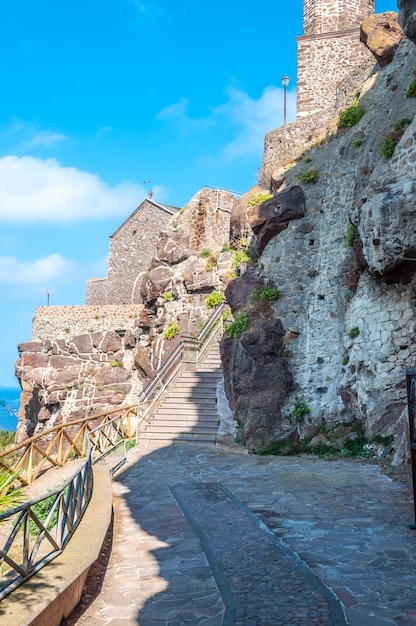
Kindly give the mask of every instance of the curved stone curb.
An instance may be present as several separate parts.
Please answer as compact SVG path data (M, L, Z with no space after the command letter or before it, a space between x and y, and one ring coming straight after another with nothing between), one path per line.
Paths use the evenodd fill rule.
M112 508L112 487L110 474L105 466L95 465L94 470L94 483L92 499L79 526L62 554L41 570L0 603L0 626L59 626L63 617L67 617L79 602L89 570L98 557L111 520Z

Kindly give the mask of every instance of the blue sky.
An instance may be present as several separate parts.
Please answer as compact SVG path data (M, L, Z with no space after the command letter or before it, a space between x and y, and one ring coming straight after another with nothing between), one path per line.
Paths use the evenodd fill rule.
M85 304L85 280L107 275L108 238L152 189L155 199L182 207L205 184L244 192L254 185L260 167L265 133L283 123L283 94L281 76L288 74L288 121L295 118L296 82L296 37L302 34L302 0L288 2L217 0L206 3L176 3L166 0L73 0L69 3L52 0L0 1L0 49L2 88L0 103L0 286L2 297L0 312L0 386L17 384L14 374L18 343L30 340L32 319L38 305L45 305L50 291L50 305ZM396 1L378 0L377 11L396 10Z

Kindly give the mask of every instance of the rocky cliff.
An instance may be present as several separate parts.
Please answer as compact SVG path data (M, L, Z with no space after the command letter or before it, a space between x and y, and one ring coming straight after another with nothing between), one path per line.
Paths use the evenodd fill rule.
M361 87L344 116L330 121L331 132L313 148L299 151L295 163L282 163L280 151L272 169L269 154L267 188L274 196L247 211L247 219L255 235L254 243L259 257L256 265L226 289L234 315L243 312L249 319L249 327L237 338L225 338L222 345L227 393L239 427L239 437L252 450L274 441L304 435L321 423L332 424L357 420L363 423L367 437L394 435L395 461L403 460L407 454L406 429L407 421L405 370L415 365L416 347L413 336L416 326L415 288L416 284L416 97L416 49L414 43L404 37L389 63L382 69L378 66ZM246 286L253 284L253 274L266 287L273 284L280 294L270 302L264 314ZM260 415L258 429L252 422Z
M314 431L320 425L359 422L370 439L376 435L393 438L394 463L406 460L408 447L405 370L415 365L416 291L416 48L411 39L405 38L390 14L374 20L363 29L363 36L380 62L359 87L348 82L350 106L331 120L315 115L268 134L260 179L261 184L237 200L229 191L202 189L161 233L141 288L142 304L112 307L43 307L37 311L30 343L21 344L16 373L23 388L19 438L59 422L136 401L138 392L179 338L195 334L209 315L207 296L225 293L233 315L227 322L221 349L225 374L225 389L241 442L252 452L277 440L290 441ZM399 1L401 25L408 37L413 38L416 5ZM384 45L376 33L381 29L387 37Z

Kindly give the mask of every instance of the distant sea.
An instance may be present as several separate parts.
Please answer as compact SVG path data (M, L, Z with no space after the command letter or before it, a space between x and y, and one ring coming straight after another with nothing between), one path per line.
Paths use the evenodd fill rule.
M20 401L20 395L21 391L20 387L0 387L0 429L12 431L16 430L18 418L17 417Z

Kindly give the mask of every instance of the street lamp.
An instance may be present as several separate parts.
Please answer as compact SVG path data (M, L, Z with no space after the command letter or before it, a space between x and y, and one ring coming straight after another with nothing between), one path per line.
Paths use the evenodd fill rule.
M286 75L284 75L281 80L284 90L284 120L283 125L286 125L286 105L287 91L287 87L289 83L289 77Z

